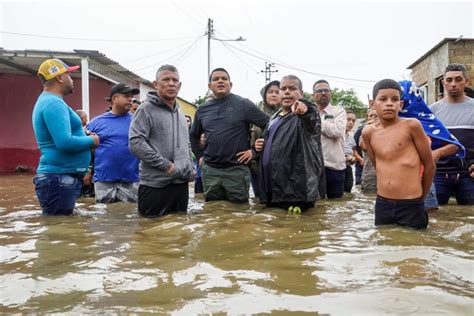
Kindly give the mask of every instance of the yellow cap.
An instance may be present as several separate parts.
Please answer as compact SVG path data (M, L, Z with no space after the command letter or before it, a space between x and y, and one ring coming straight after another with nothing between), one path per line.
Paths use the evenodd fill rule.
M41 64L38 70L38 76L42 77L45 80L49 80L54 78L59 75L63 74L67 72L71 72L76 70L80 68L80 66L69 66L59 59L48 59Z

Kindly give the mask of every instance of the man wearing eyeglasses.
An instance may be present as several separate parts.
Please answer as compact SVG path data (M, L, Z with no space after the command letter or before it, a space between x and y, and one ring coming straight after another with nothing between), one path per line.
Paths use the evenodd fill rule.
M334 106L330 104L332 95L329 84L326 80L317 80L313 86L313 99L318 107L322 123L321 128L321 140L325 169L325 178L326 192L320 190L321 198L325 195L330 199L342 197L344 190L344 174L346 166L344 150L345 142L346 116L345 110L340 106Z

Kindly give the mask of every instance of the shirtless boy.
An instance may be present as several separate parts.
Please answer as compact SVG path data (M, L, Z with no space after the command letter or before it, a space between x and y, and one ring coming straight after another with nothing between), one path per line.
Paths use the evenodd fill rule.
M428 223L428 216L424 206L424 200L430 189L433 178L435 167L431 152L430 145L420 122L415 119L405 119L398 117L398 113L403 105L401 98L402 93L400 83L390 79L385 79L376 83L373 89L374 102L373 107L379 116L379 122L364 129L362 135L370 158L376 168L377 180L377 196L375 208L375 225L396 224L421 229L427 228Z

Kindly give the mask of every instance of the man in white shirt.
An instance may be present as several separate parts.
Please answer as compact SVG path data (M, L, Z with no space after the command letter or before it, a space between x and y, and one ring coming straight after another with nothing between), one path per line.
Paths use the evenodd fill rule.
M329 199L342 197L344 190L344 183L346 164L344 150L345 144L346 114L345 109L339 106L334 106L330 104L332 95L329 84L326 80L317 80L313 86L313 98L319 110L322 122L321 139L324 160L326 180L326 194Z

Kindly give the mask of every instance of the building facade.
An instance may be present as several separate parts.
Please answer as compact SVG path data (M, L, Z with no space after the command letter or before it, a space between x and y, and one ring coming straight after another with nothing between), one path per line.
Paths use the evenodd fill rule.
M425 101L429 104L436 102L440 96L444 94L444 90L442 82L444 71L447 65L451 63L460 63L465 65L470 79L474 81L474 39L470 38L462 39L464 38L445 38L408 67L411 71L411 75L413 80L421 89L424 95ZM471 81L471 86L474 84Z
M81 65L80 71L72 73L75 89L74 93L65 97L65 101L75 110L82 109L86 111L91 119L105 112L110 105L105 99L109 94L112 86L118 83L124 83L141 90L140 99L143 100L148 91L154 90L150 82L131 72L99 52L93 51L76 50L72 52L17 50L7 50L0 48L0 110L2 114L0 118L0 172L11 172L17 170L35 170L39 161L40 153L36 143L32 126L32 110L37 98L42 91L43 87L36 73L39 66L44 60L52 58L60 58L69 65ZM185 113L193 117L197 107L181 98L177 100Z

